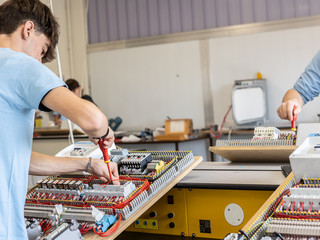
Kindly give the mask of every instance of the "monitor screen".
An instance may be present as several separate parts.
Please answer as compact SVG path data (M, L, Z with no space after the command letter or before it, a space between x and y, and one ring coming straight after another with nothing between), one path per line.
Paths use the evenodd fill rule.
M266 104L265 93L263 88L259 86L255 87L253 85L252 87L238 88L239 87L233 89L232 97L233 113L233 117L235 122L240 125L243 124L259 122L263 122L266 116Z

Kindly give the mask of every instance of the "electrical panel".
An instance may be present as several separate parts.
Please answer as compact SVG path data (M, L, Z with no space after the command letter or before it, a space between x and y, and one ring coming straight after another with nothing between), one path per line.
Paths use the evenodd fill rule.
M295 131L281 131L277 128L273 127L255 127L254 130L254 136L250 139L239 139L221 140L217 140L216 146L219 147L224 146L222 147L228 146L226 147L243 146L290 146L295 145L296 138L296 134Z
M29 232L37 232L40 228L43 239L59 239L55 237L64 233L73 234L70 228L71 221L77 221L79 226L75 228L82 234L92 230L101 237L107 236L113 233L119 225L122 219L127 219L146 203L184 169L193 162L193 154L189 151L130 151L122 149L114 149L110 151L110 160L118 163L120 176L118 185L103 182L95 176L85 172L73 174L47 177L28 190L24 212L27 223L33 222L38 224L30 224L26 225ZM81 142L68 147L60 152L57 156L75 156L79 157L96 156L102 156L100 149L97 150L95 145ZM77 239L76 238L62 238L67 240Z
M247 227L238 234L230 234L224 239L238 239L267 240L274 239L311 240L320 239L320 156L318 150L318 146L320 146L320 133L310 134L308 138L290 155L290 161L293 173L286 179L256 215L258 216L250 222Z

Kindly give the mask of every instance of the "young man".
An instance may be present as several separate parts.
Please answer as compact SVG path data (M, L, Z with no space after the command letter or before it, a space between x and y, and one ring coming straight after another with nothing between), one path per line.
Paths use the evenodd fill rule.
M0 97L0 144L1 148L0 155L0 239L27 239L24 217L24 204L26 196L28 173L35 175L55 175L75 171L88 170L104 180L110 179L107 166L102 160L83 158L59 158L37 153L31 151L34 120L34 109L51 109L60 113L68 118L79 126L91 137L101 137L105 147L110 147L114 139L112 130L108 126L107 117L93 104L76 96L66 88L64 82L41 63L54 59L54 51L59 36L58 23L48 7L37 0L10 0L0 5L0 76L1 80ZM111 166L114 179L118 179L117 167L112 162ZM93 140L96 144L99 140Z
M295 114L299 114L303 105L312 100L319 95L320 91L320 50L312 60L301 75L294 85L293 89L289 89L283 97L282 104L278 107L277 112L281 119L286 119L292 122L293 116L293 107L296 106L296 108L294 111Z

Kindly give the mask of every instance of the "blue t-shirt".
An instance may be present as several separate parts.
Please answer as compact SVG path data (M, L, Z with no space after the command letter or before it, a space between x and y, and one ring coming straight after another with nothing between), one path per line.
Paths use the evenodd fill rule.
M320 91L320 51L319 51L308 65L303 73L302 73L300 77L296 82L293 88L300 94L305 104L306 103L312 100L319 95Z
M0 48L0 79L1 83L0 92L0 147L1 145L0 157L0 240L6 239L28 239L24 219L24 206L27 187L34 123L35 109L38 109L40 103L43 97L51 90L60 86L65 86L64 82L58 78L55 74L37 60L23 53L13 51L9 49Z

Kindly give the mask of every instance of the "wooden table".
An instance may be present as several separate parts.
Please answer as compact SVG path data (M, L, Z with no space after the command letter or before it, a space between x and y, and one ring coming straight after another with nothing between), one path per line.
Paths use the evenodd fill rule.
M263 161L268 162L289 162L289 155L298 147L295 145L289 145L287 146L214 146L209 148L209 150L218 155L233 162L259 162Z
M202 157L198 156L195 156L193 162L177 176L169 183L156 194L143 206L139 209L127 219L122 221L121 222L118 229L110 236L103 238L91 231L89 233L85 234L85 240L89 240L102 239L112 240L114 239L120 234L130 225L140 216L146 211L163 196L172 188L184 177L194 168L201 162L202 162Z
M202 134L195 137L183 140L157 140L154 138L132 142L125 142L116 139L115 144L120 147L129 149L130 150L158 151L169 150L174 151L191 150L195 155L202 156L204 161L214 161L214 156L212 152L208 152L208 147L213 145L212 139L209 134Z
M69 129L65 129L55 128L56 127L51 128L47 127L49 128L35 128L34 131L34 135L39 136L50 136L65 135L69 135ZM85 135L84 132L81 131L77 129L74 129L73 132L74 135Z
M196 141L196 140L209 139L211 143L211 139L209 134L202 134L196 137L192 137L188 139L178 139L158 140L155 138L148 139L144 140L129 142L124 142L120 140L116 139L115 142L116 145L127 144L146 144L165 143L174 143L175 145L175 151L180 151L179 147L179 143L185 142ZM209 144L211 145L213 144Z

